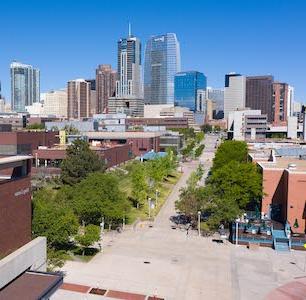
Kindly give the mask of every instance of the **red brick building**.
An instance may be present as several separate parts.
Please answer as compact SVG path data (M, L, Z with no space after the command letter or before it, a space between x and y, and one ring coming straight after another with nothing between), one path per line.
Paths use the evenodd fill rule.
M0 132L0 155L32 155L33 151L34 150L41 146L51 147L55 144L59 143L58 132L48 131L16 131L12 132Z
M31 157L25 156L15 156L11 157L0 158L0 256L7 255L31 240L31 185L30 181L31 165Z

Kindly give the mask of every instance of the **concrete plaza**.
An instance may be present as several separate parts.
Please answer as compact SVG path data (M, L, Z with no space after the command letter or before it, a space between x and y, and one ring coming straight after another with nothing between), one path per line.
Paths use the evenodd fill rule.
M151 227L147 224L143 224L135 229L129 228L120 234L116 233L107 235L104 242L104 253L97 254L89 263L74 262L68 261L62 269L66 274L64 281L70 283L147 295L154 295L166 299L190 299L194 300L211 299L219 300L228 299L264 299L268 292L286 282L290 281L299 276L305 276L304 263L306 253L294 252L280 254L271 249L263 248L256 250L249 250L242 246L237 247L229 243L219 244L212 242L212 238L199 237L195 231L187 236L186 231L171 228L172 222L168 219L175 214L174 202L178 199L180 188L186 185L186 181L190 175L198 166L198 162L183 163L183 174ZM207 135L205 139L206 146L201 159L207 172L211 165L217 137ZM86 294L74 293L60 289L51 299L101 299L104 297Z

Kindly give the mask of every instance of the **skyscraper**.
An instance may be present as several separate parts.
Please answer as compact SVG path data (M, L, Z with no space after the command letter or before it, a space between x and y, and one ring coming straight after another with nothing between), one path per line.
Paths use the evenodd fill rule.
M256 110L261 110L262 114L266 114L267 116L268 122L273 122L274 117L273 106L273 80L274 82L273 76L269 75L265 76L250 76L246 77L246 107Z
M212 100L215 104L213 115L214 115L214 119L222 119L224 116L224 90L215 88L207 87L206 92L206 98Z
M245 100L246 82L246 77L239 74L232 73L234 74L226 74L225 77L224 100L224 118L228 118L228 115L230 111L234 111L245 108Z
M68 82L67 86L68 100L68 112L67 114L69 119L80 119L90 117L90 108L91 88L91 84L83 79L75 79L77 80L72 80Z
M118 41L118 63L117 70L116 93L116 97L142 97L141 66L141 45L140 40L132 35L129 26L129 33L128 38L123 38Z
M23 64L18 62L14 62L10 64L11 80L11 94L12 110L19 112L25 112L25 106L29 106L36 102L40 102L40 72L38 69L34 68L30 65Z
M107 108L108 106L108 99L111 97L115 96L117 71L113 70L112 71L111 65L99 65L97 69L96 70L96 94L97 92L96 99L96 113L99 114L103 113Z
M147 41L145 53L144 89L144 99L147 104L174 104L174 80L175 74L181 71L180 47L175 33L168 33L166 34L153 36Z
M193 111L197 110L196 104L197 98L197 93L200 88L206 90L207 84L207 78L203 73L195 71L189 71L187 72L180 72L175 75L175 85L174 89L175 103L176 106L186 107Z

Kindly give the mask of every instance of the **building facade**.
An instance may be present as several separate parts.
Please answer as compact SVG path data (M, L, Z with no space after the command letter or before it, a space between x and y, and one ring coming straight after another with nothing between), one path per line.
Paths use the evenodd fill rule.
M96 113L99 114L106 112L107 112L108 103L108 99L115 96L117 72L114 69L113 71L111 65L107 65L103 64L104 65L99 65L97 69L96 70Z
M246 77L239 74L226 74L225 77L224 100L224 117L228 119L228 116L229 112L245 108L246 99L245 95L246 95Z
M206 92L206 97L214 102L214 106L215 106L213 114L213 118L216 119L222 119L224 116L224 90L222 89L207 87Z
M62 117L66 118L67 117L68 109L68 98L67 91L66 89L62 89L60 90L53 90L45 93L44 108L44 113L48 115L54 115L58 117Z
M135 37L129 32L128 38L123 38L118 41L117 75L116 88L116 97L131 97L142 98L142 84L141 75L142 71L141 64L141 44L139 39Z
M273 124L277 126L280 125L286 125L288 116L288 98L289 88L287 83L283 83L275 82L273 84Z
M152 36L147 42L145 52L144 88L144 95L145 103L150 104L174 104L174 78L175 74L181 71L180 46L175 33L168 33L167 34Z
M174 95L175 101L176 106L186 107L193 111L197 111L197 93L199 89L206 90L207 84L207 78L203 73L195 71L191 71L187 72L180 72L175 75Z
M246 107L256 110L261 110L262 113L267 115L268 119L268 122L273 122L274 117L273 102L273 80L274 82L273 76L267 75L269 76L250 76L246 77Z
M72 80L68 82L67 87L68 101L67 110L68 108L67 114L68 119L79 119L86 118L90 117L90 110L91 88L91 84L83 79L75 79L77 80Z
M14 62L10 64L11 82L11 94L12 110L19 112L25 112L25 106L29 106L36 102L40 102L40 72L38 69L34 68L30 65L23 64L18 62Z

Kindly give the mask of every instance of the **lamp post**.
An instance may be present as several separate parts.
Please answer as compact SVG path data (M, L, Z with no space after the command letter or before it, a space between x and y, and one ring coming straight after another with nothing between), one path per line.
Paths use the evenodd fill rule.
M123 225L122 229L125 230L125 215L123 218Z
M238 234L239 230L238 232L239 226L239 221L240 221L238 217L236 220L235 236L236 240L235 241L235 245L238 246Z
M200 228L201 216L201 211L198 211L198 236L202 235L201 234Z
M149 221L151 218L151 198L148 198L148 207L149 217Z

